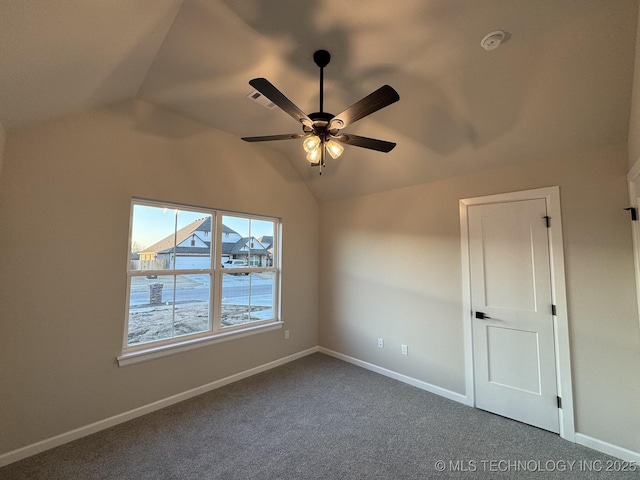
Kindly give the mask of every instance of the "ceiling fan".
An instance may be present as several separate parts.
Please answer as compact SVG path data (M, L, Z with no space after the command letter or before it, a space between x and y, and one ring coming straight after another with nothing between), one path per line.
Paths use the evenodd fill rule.
M312 166L318 166L321 174L325 163L325 150L335 159L339 157L345 148L340 144L345 144L383 152L389 152L395 147L396 143L351 134L340 131L345 127L399 100L399 95L391 86L385 85L357 102L336 116L323 110L323 69L329 64L331 56L327 50L317 50L313 56L314 61L320 69L320 84L319 111L307 115L265 78L255 78L248 83L270 101L292 117L302 125L303 133L297 133L251 137L242 137L243 141L256 142L304 138L303 147L307 154L306 158Z

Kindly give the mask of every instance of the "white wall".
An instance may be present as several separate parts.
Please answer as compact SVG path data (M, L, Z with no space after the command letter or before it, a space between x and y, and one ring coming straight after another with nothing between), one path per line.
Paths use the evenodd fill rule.
M0 187L0 321L0 455L16 449L168 397L317 345L319 206L288 161L269 149L255 147L227 134L140 101L132 101L18 130L8 134ZM285 341L281 329L119 369L114 358L121 352L124 325L127 249L130 202L132 196L281 217L283 225L282 317L292 337Z
M458 200L465 198L558 185L561 193L571 348L577 432L640 453L640 333L636 306L631 234L626 190L627 154L626 144L602 150L559 155L542 162L518 165L369 196L321 204L321 268L320 345L327 348L465 395L460 238ZM409 356L401 356L400 343L409 344ZM385 349L376 348L377 337L385 338Z

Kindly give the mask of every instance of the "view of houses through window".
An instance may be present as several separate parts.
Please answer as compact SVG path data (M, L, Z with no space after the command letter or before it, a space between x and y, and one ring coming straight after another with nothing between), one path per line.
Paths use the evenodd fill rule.
M132 205L130 253L128 272L128 300L126 348L153 342L172 343L188 336L205 336L277 319L278 280L277 244L278 219L144 201L134 201Z

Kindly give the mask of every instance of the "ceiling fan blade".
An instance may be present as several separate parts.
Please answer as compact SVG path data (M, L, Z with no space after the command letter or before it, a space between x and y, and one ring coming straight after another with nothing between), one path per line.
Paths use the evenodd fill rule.
M306 134L298 133L293 133L291 134L284 134L264 136L248 137L242 137L241 139L248 142L257 142L268 141L281 140L296 139L301 138L306 136Z
M343 133L331 137L342 143L350 145L374 150L387 153L393 149L396 145L396 143L350 134Z
M313 122L301 109L294 104L272 84L264 78L256 78L249 81L249 84L297 121L307 126L311 127Z
M365 97L334 117L330 123L329 129L340 129L395 102L399 100L399 95L390 85L384 85L377 90Z

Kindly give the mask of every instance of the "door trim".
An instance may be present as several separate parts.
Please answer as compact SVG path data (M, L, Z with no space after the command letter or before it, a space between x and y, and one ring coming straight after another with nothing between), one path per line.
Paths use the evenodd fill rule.
M544 198L546 202L551 224L549 231L549 239L552 297L557 313L554 317L554 337L556 349L556 366L558 394L562 399L562 407L559 411L559 423L560 437L575 442L574 405L571 372L567 301L566 296L565 273L559 187L554 186L530 190L464 199L459 200L460 219L463 308L463 328L465 359L465 381L467 404L475 407L475 395L473 367L472 322L468 218L468 207L475 205L508 202Z
M632 238L634 254L634 264L636 283L636 295L638 307L639 318L640 320L640 230L639 221L631 221ZM629 195L630 207L639 208L638 201L640 194L636 185L640 178L640 159L638 159L629 172L627 176Z

